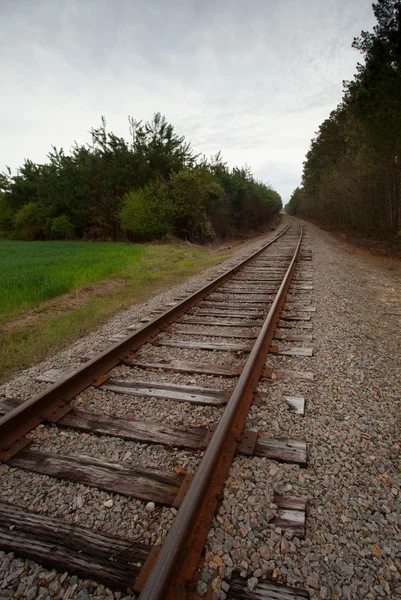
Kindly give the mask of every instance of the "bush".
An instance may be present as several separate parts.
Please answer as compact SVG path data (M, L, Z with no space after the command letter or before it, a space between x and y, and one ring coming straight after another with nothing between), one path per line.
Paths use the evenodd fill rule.
M120 214L121 224L123 229L131 233L135 238L146 241L161 238L171 231L171 208L168 201L166 185L162 182L153 182L142 188L127 193L123 199L123 204Z
M182 170L172 176L168 182L159 181L151 183L141 189L130 192L123 197L123 205L120 215L122 228L129 232L136 238L142 240L149 240L161 238L168 233L172 233L178 237L202 243L214 239L215 232L207 213L207 202L218 202L224 193L222 188L216 182L205 182L201 173L194 171Z
M53 238L58 239L72 239L74 236L74 227L69 216L63 214L62 216L56 217L51 220L50 228L51 232Z
M39 238L42 231L41 223L42 221L40 207L34 202L29 202L19 209L14 218L14 230L16 237L20 239L31 240Z

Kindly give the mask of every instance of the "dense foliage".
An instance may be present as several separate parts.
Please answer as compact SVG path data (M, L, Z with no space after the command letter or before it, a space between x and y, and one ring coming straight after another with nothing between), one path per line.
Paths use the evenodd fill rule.
M393 236L401 232L401 2L397 0L380 0L372 6L377 22L372 33L362 31L360 37L354 39L353 46L363 54L364 63L357 66L357 73L352 81L346 82L342 102L322 124L312 142L304 164L302 187L295 190L286 208L289 213L314 218L325 224L341 228L350 228L366 235L383 238Z
M0 175L0 236L29 240L72 239L118 240L127 239L140 241L160 238L169 233L185 239L202 242L218 237L232 236L263 225L282 208L279 194L266 185L256 181L247 168L229 169L219 154L211 160L199 160L183 137L179 137L165 118L158 113L151 122L143 124L130 118L130 142L107 131L104 117L99 128L91 129L91 145L74 145L69 154L53 147L46 164L36 164L27 159L15 176L9 171Z

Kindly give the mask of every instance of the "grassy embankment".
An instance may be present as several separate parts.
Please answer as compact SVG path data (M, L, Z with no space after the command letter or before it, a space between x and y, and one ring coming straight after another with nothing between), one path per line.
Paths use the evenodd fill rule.
M207 268L227 258L221 252L183 245L132 245L124 243L58 242L25 242L0 240L0 343L2 350L0 357L0 383L17 371L42 360L103 323L112 315L130 305L143 302L157 293L170 287L184 278Z

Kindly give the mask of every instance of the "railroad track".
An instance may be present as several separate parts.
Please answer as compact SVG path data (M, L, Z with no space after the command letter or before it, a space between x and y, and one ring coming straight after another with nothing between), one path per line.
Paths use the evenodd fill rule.
M260 391L257 384L282 378L310 379L312 375L265 367L267 353L284 356L311 356L312 350L299 344L310 341L311 289L310 256L298 222L294 221L276 238L196 291L189 289L187 297L127 335L115 337L112 347L90 359L72 373L47 372L38 379L53 384L23 403L9 397L0 404L0 460L9 467L89 487L130 499L142 516L148 512L160 517L157 507L168 507L175 518L155 540L151 537L147 543L104 533L98 529L75 525L59 517L34 512L15 504L0 501L0 547L46 565L140 595L141 600L198 598L206 594L207 581L200 580L205 542L216 512L224 499L224 485L235 455L254 456L306 466L307 459L304 441L270 438L245 428L250 405L263 403L266 393ZM184 448L188 469L179 465L169 471L132 465L132 451L126 452L126 460L109 461L80 452L100 444L100 440L108 457L107 444L131 444L137 455L154 443L178 451ZM305 499L275 495L277 511L271 523L302 538L305 528ZM227 598L306 598L306 592L266 582L259 585L256 597L239 577L229 589ZM164 403L171 407L176 423L160 422L153 412ZM304 397L287 397L288 410L300 414L304 413ZM103 505L113 507L113 495ZM96 408L100 398L105 411ZM156 403L147 411L146 402Z

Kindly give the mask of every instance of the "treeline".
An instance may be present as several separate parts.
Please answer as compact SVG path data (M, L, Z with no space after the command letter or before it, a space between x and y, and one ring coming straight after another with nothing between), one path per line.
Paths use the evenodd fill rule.
M210 160L194 155L190 144L176 134L173 127L159 113L148 123L137 122L130 118L130 141L107 131L104 117L100 127L91 130L91 143L87 145L74 145L69 154L53 147L46 164L36 164L27 159L15 175L9 171L0 175L0 233L3 237L30 240L75 239L112 240L128 239L138 241L157 239L169 234L200 243L217 237L230 237L263 226L281 209L281 199L278 193L256 180L248 168L228 168L219 153Z
M357 64L357 73L352 81L344 82L344 92L342 101L319 128L304 162L302 186L295 190L286 208L289 213L316 219L323 224L343 229L351 229L365 235L380 238L389 238L401 233L401 24L401 2L393 0L380 0L372 6L378 24L373 29L373 33L362 31L360 37L354 39L352 46L363 54L364 64Z

